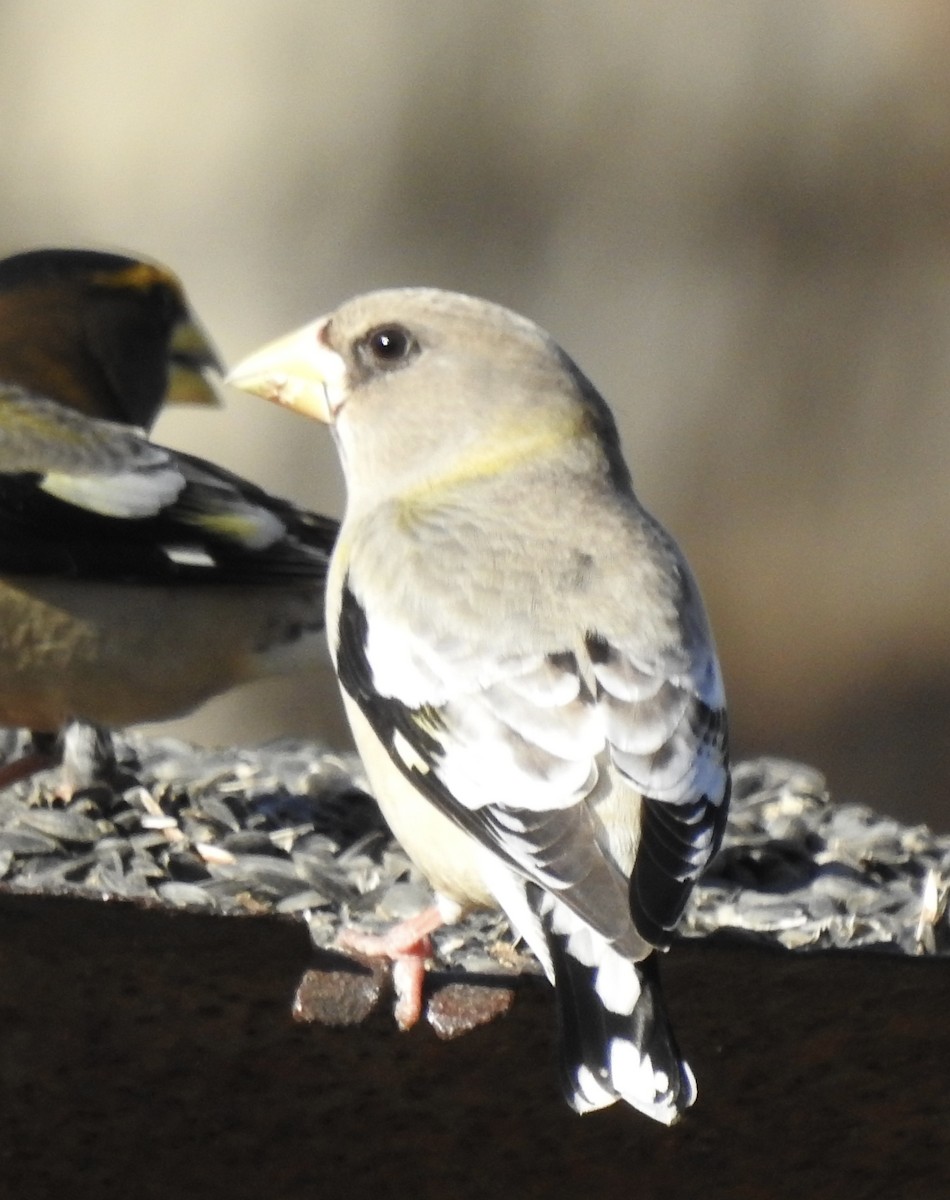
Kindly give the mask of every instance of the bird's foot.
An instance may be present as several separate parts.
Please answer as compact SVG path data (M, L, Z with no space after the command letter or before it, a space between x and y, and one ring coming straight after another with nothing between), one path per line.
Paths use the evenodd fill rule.
M343 929L337 937L337 947L371 958L386 958L392 962L392 980L396 998L393 1014L401 1030L408 1030L417 1023L423 1013L423 994L426 966L433 954L431 934L444 923L444 918L437 906L434 905L398 923L382 934L370 934L351 929Z

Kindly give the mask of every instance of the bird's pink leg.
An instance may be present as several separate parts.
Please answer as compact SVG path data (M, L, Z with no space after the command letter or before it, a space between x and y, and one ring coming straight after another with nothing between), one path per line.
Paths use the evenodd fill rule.
M336 944L341 948L369 957L388 958L392 963L392 977L396 998L394 1014L400 1029L407 1030L417 1023L423 1012L423 991L426 963L432 956L431 934L445 922L436 904L411 917L397 923L384 934L375 935L348 929L341 930Z

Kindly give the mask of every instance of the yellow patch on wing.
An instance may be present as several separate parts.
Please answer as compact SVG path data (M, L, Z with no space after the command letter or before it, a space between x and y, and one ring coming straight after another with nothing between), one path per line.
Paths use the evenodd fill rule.
M273 544L286 530L277 517L263 509L250 509L217 513L199 513L181 518L186 522L224 540L252 549L261 549Z
M32 407L21 403L14 407L2 408L4 432L11 440L20 434L32 437L48 439L54 445L58 443L84 444L88 439L79 423L68 420L62 421L57 418L57 414L46 408Z
M413 722L418 729L429 736L435 738L446 728L445 721L440 711L433 706L428 704L422 706L413 713Z
M3 403L8 397L0 390L0 423L3 435L0 439L0 471L7 472L35 471L41 473L54 466L72 466L76 461L82 462L82 454L90 447L96 448L95 435L91 439L80 420L61 420L46 407L30 405L18 398L8 404Z

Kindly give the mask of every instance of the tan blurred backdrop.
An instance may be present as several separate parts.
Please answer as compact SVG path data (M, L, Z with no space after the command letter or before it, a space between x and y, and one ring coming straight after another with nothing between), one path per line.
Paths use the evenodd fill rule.
M0 3L0 254L42 244L100 246L144 253L177 268L227 360L369 287L425 283L480 293L526 312L551 330L598 384L617 411L641 496L677 535L697 570L711 609L729 686L736 751L796 754L828 771L835 793L950 829L950 564L946 534L950 510L950 7L936 0L773 1L484 0L5 0ZM224 412L163 416L156 437L211 457L309 506L340 512L341 484L325 430L233 393ZM172 728L203 741L230 743L294 732L346 738L328 674L295 686L265 684L222 699Z

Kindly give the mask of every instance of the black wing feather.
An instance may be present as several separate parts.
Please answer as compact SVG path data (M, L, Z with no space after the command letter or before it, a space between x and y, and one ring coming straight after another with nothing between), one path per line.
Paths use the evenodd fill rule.
M726 824L731 777L726 769L724 775L724 793L713 796L703 795L692 801L676 803L644 795L641 811L641 829L637 857L630 880L630 905L635 924L642 935L657 947L669 946L696 880L721 843ZM701 705L707 716L703 749L713 749L725 765L727 757L725 712L719 709L715 713Z

